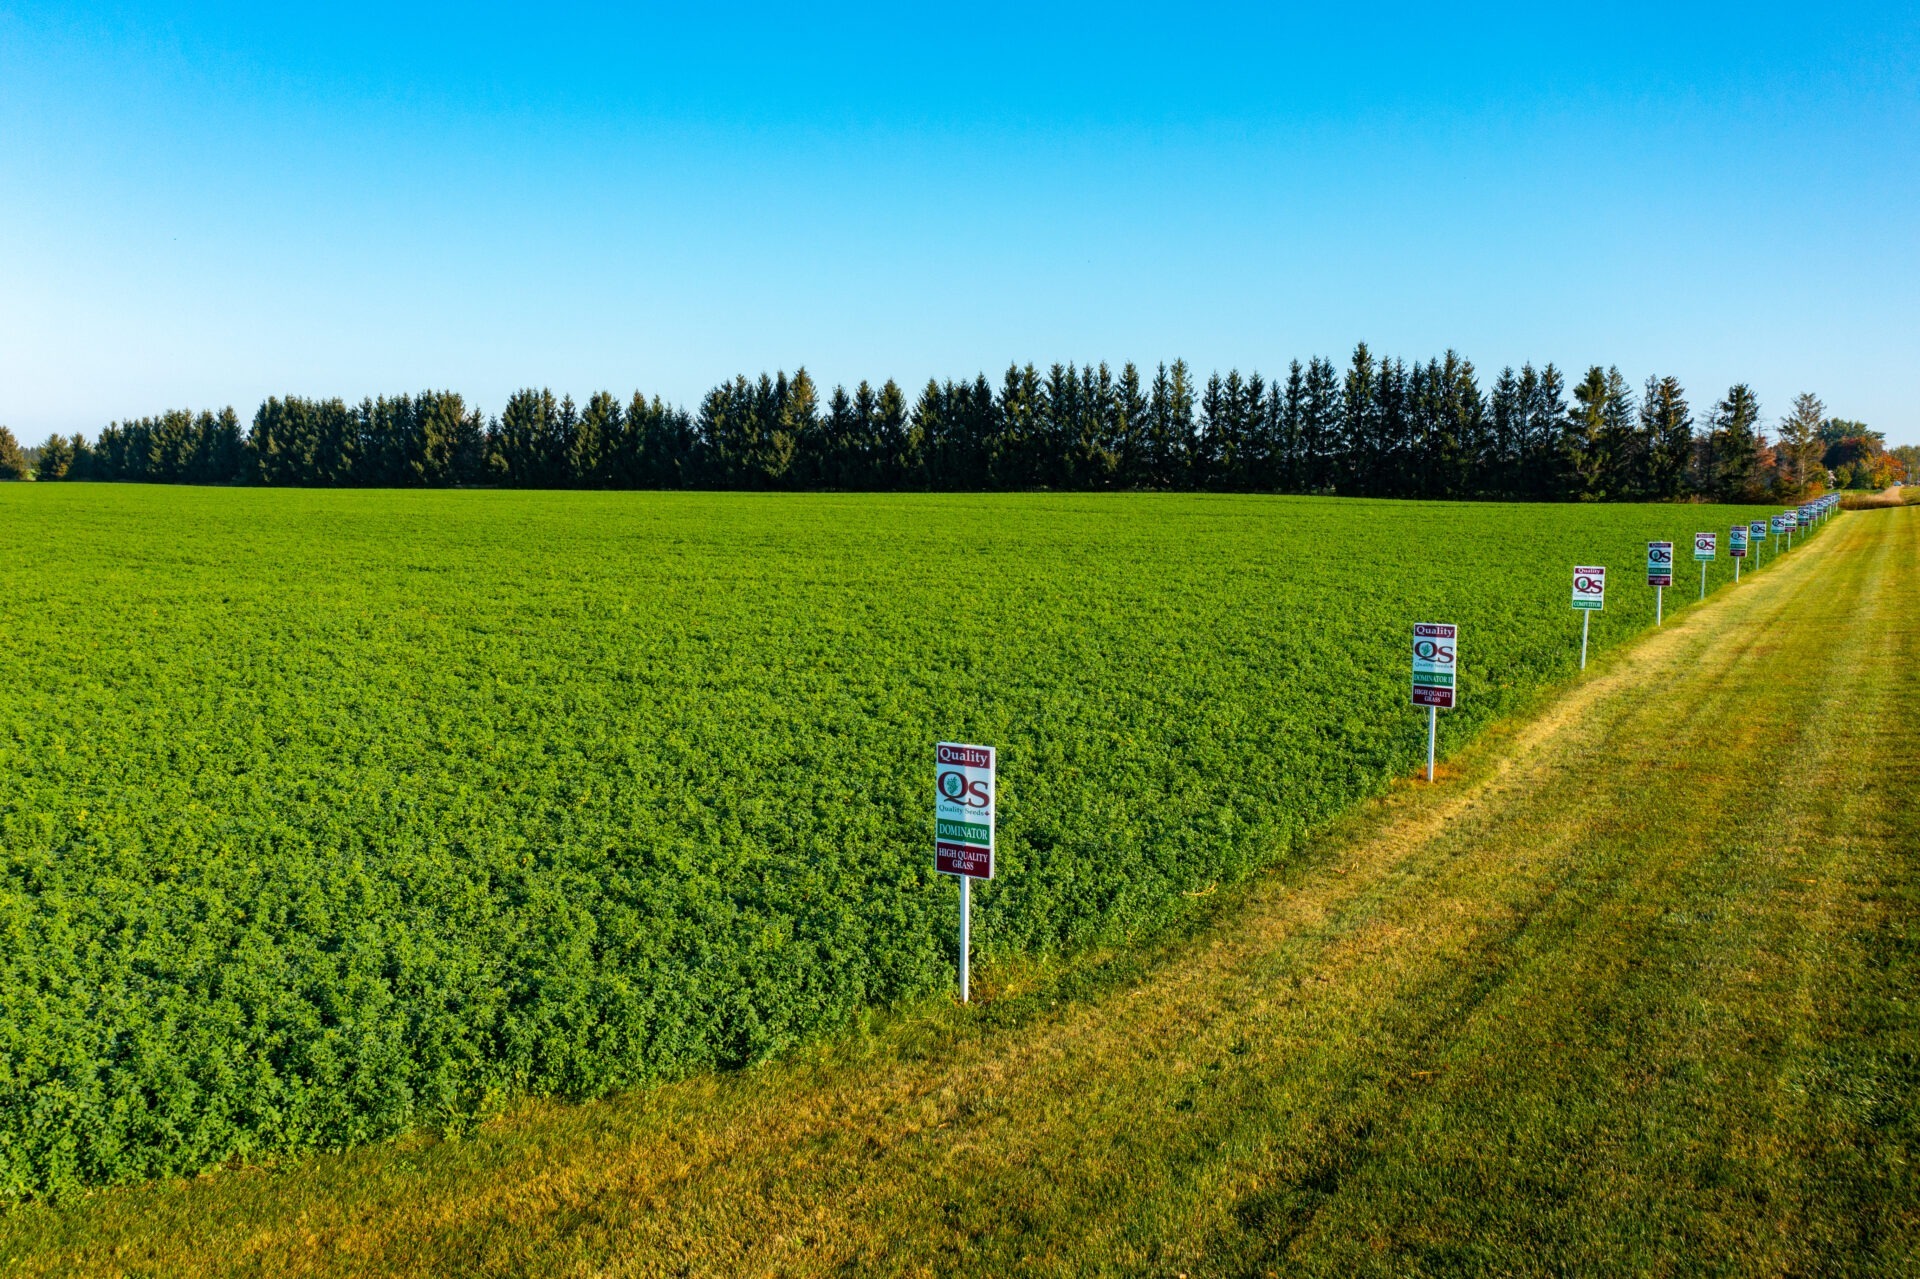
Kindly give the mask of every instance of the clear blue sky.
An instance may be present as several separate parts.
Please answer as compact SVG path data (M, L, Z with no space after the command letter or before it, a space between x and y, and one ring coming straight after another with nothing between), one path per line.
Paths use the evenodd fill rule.
M1802 389L1908 443L1920 434L1920 6L1599 9L1317 6L1295 12L1188 5L1070 9L683 5L628 13L561 5L510 8L332 4L294 15L277 5L0 7L0 419L29 442L170 406L236 405L245 418L268 392L347 396L446 386L495 411L515 386L653 391L690 406L721 377L804 364L824 383L997 374L1011 361L1187 360L1199 369L1277 369L1316 352L1343 359L1357 339L1408 358L1458 348L1490 378L1505 362L1616 363L1633 379L1676 373L1701 411L1735 379L1754 384L1771 419Z

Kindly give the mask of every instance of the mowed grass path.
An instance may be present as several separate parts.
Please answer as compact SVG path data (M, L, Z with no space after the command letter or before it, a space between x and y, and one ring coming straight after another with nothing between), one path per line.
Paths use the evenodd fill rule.
M1223 901L1209 923L1153 952L1095 955L1064 969L989 970L976 1008L911 1012L773 1065L576 1106L530 1105L457 1144L425 1140L8 1210L0 1220L0 1261L9 1273L541 1275L762 1274L1913 1274L1920 1245L1916 1099L1920 1094L1920 875L1920 510L1849 512L1803 551L1606 660L1531 716L1496 726L1457 757L1436 787L1406 783L1341 824L1303 861Z

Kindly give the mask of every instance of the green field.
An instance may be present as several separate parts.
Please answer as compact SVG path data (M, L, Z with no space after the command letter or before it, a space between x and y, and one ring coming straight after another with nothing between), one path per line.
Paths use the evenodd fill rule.
M1689 535L1767 513L1749 508L1445 505L1252 497L870 496L324 492L10 485L0 493L0 928L0 1194L35 1194L427 1129L458 1130L524 1096L581 1096L780 1054L877 1006L902 1007L951 983L955 892L931 873L927 790L933 741L965 738L1001 747L1001 876L976 894L976 941L990 961L1142 942L1259 868L1288 863L1310 832L1412 769L1424 750L1424 720L1405 704L1409 624L1438 619L1463 625L1463 709L1443 717L1443 751L1574 670L1580 633L1567 582L1575 562L1614 569L1608 611L1593 618L1596 653L1648 627L1653 599L1639 578L1649 537L1683 544L1668 615L1695 595Z

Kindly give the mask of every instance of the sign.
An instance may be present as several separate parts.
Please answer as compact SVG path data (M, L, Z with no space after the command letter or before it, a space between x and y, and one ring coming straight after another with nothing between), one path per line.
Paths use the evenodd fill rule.
M1812 517L1809 511L1803 507L1795 513L1799 528L1804 529L1810 527L1812 521Z
M1768 539L1768 523L1763 520L1756 520L1749 523L1750 542L1759 543Z
M1574 567L1572 583L1572 608L1583 610L1603 610L1604 602L1606 569L1602 567Z
M1452 709L1456 704L1456 681L1458 650L1458 627L1451 624L1420 623L1414 625L1412 681L1412 705Z
M941 742L936 747L935 819L936 823L936 870L941 873L978 878L992 878L995 841L995 792L996 758L994 748Z
M1773 534L1778 537L1786 532L1786 519L1782 516L1777 515L1771 518L1771 526Z
M1647 585L1659 587L1670 587L1672 583L1672 575L1674 550L1673 543L1669 541L1650 541L1648 545L1647 558Z
M1716 558L1717 535L1709 532L1696 533L1694 541L1694 560L1699 561L1710 561Z
M1737 525L1730 530L1729 553L1732 558L1745 558L1748 551L1748 528L1744 525Z

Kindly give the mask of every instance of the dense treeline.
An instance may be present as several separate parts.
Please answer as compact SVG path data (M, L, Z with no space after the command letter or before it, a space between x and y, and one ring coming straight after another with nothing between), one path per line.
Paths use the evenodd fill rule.
M1010 366L1001 381L929 381L912 405L894 381L821 395L807 372L736 379L709 392L696 415L636 393L627 403L601 391L581 405L543 389L516 392L497 417L487 417L450 391L360 401L268 398L244 433L235 414L177 411L107 426L96 441L55 437L38 451L38 478L287 485L774 489L1135 489L1257 491L1400 497L1544 500L1675 500L1699 495L1733 502L1795 496L1827 482L1836 449L1861 487L1901 472L1875 432L1827 417L1818 399L1802 395L1768 442L1753 391L1738 384L1698 419L1677 379L1653 376L1637 392L1615 368L1592 367L1571 386L1553 365L1504 370L1483 390L1473 365L1452 352L1424 363L1377 359L1362 343L1343 370L1321 357L1291 365L1283 379L1233 371L1200 384L1181 360L1146 375L1135 366Z

